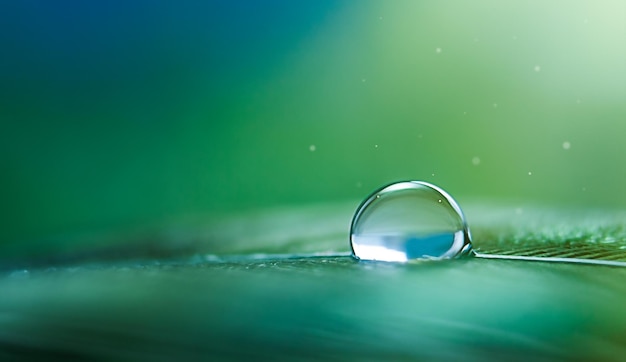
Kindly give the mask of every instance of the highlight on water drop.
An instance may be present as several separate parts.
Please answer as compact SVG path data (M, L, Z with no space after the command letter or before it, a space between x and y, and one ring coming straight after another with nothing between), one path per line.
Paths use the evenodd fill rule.
M353 257L362 260L373 260L393 262L404 262L423 259L448 259L470 254L472 248L470 234L465 217L458 203L447 193L437 186L421 181L403 181L384 186L367 197L356 210L351 226L350 238Z

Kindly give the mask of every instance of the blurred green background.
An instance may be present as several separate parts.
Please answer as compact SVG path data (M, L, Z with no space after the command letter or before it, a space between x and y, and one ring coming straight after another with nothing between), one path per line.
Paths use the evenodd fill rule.
M626 124L626 3L622 1L471 1L226 1L38 1L5 1L0 4L0 186L1 209L0 254L12 256L53 251L69 239L71 248L89 247L87 239L71 239L73 234L121 232L136 228L157 228L190 218L207 220L224 215L278 207L360 200L377 186L401 179L421 179L440 185L458 199L547 204L562 207L626 207L626 168L624 164Z

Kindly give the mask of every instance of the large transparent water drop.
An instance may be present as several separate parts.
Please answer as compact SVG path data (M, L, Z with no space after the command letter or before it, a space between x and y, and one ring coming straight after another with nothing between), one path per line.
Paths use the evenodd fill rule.
M388 185L372 193L358 208L353 218L351 228L351 244L353 255L356 259L396 262L424 259L448 259L471 253L471 239L466 220L457 202L443 190L429 183L418 181L405 181Z

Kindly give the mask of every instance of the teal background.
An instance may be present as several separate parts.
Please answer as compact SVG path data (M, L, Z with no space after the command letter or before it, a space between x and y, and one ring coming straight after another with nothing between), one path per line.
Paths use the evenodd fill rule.
M0 0L0 360L204 361L208 360L397 360L482 361L622 360L626 353L626 269L618 267L480 259L386 263L357 261L349 255L349 220L360 201L383 183L414 178L434 183L452 194L467 214L475 248L486 254L550 256L626 262L626 170L624 166L626 119L626 3L622 1L490 1L170 0Z
M113 233L142 228L161 228L190 218L209 221L222 215L279 207L359 200L380 185L401 179L419 179L438 184L462 202L469 200L555 205L559 207L616 208L626 207L626 169L624 165L626 118L626 3L619 1L436 2L432 1L186 1L68 1L7 1L0 4L0 232L0 250L5 256L44 253L62 248L89 248L89 240L70 236L83 233Z

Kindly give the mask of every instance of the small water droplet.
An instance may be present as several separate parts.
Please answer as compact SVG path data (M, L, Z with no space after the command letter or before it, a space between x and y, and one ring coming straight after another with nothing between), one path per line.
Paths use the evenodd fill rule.
M497 103L493 103L493 108L497 108L498 106L498 104Z
M442 51L442 49L438 47L438 48L435 49L436 54L437 53L441 53Z
M532 172L530 170L528 173L529 176L532 176Z
M481 162L480 158L478 157L474 157L472 160L472 164L476 166L478 166Z
M523 214L523 209L521 208L516 208L515 211L516 214L519 215Z
M566 141L564 143L563 141L562 148L565 150L569 150L571 146L570 142Z
M364 78L361 79L362 82L366 82L366 79Z
M535 73L536 72L540 72L541 71L541 67L538 65L537 64L534 68Z
M375 148L379 148L378 147L377 143L376 145L374 145Z
M28 270L24 269L25 270L16 270L10 273L9 277L17 279L26 279L30 277L30 273Z
M471 237L465 218L459 206L453 198L443 190L429 183L418 181L405 181L386 186L372 193L358 208L352 221L351 230L351 245L354 257L363 260L371 260L404 262L417 259L446 259L468 254L471 249Z
M616 239L613 237L608 236L606 237L600 241L600 243L607 244L615 243Z
M312 145L309 146L309 151L313 152L316 151L316 146L312 144Z

